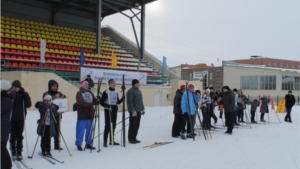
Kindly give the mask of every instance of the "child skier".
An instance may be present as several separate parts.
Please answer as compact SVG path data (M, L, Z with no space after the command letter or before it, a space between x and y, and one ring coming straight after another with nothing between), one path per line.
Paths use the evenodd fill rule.
M257 122L255 120L255 113L257 109L257 108L260 104L258 100L257 99L253 99L255 100L251 103L251 123L253 123L257 124Z
M54 137L55 135L55 126L57 122L55 119L58 115L57 109L58 111L59 107L58 106L52 103L52 96L48 95L45 95L43 100L45 100L43 102L39 102L35 105L37 106L40 114L40 118L38 122L37 134L41 136L41 143L42 155L45 156L52 156L51 151L51 137Z

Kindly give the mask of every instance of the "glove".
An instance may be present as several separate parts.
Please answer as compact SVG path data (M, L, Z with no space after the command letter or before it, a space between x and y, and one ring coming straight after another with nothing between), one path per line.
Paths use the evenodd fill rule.
M137 112L135 111L133 112L132 113L132 117L136 117L137 116Z
M143 110L142 112L141 110L141 115L144 115L145 114L145 110Z
M41 101L35 103L35 107L37 110L42 103Z
M99 101L95 101L94 100L93 105L97 105L101 103Z

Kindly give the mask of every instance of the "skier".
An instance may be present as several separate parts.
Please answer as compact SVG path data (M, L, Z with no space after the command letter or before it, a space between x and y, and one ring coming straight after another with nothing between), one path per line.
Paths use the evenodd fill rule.
M57 81L53 80L49 80L48 85L48 91L43 94L43 99L45 95L49 95L52 96L52 100L56 99L57 98L66 98L66 96L59 91L58 90L58 85ZM56 124L55 122L55 128L54 145L54 149L57 150L62 150L64 149L60 147L59 135L60 123L62 117L62 113L59 114L59 115L55 117L57 122Z
M111 136L112 133L110 133L110 124L113 123L113 134L114 133L116 125L117 118L118 106L117 105L123 102L124 98L123 96L121 99L119 99L118 94L119 93L115 91L116 82L112 79L111 78L108 82L109 86L109 89L104 91L101 98L100 103L104 108L105 116L105 123L104 136L103 134L104 141L103 146L106 147L107 147L107 140L108 134L109 132L110 136L109 138L113 137L115 136ZM109 145L118 145L120 144L114 141L112 144L112 140L110 140ZM108 99L110 98L110 104L108 100ZM109 95L110 97L107 96Z
M85 79L88 83L89 89L90 91L92 87L93 89L94 85L93 78L92 80L90 75L87 75L87 78Z
M127 105L128 111L130 115L129 122L128 137L129 143L133 144L140 143L140 141L136 139L138 132L140 124L141 115L143 115L145 114L145 110L143 102L142 92L139 89L139 82L137 79L133 79L135 80L132 80L132 88L127 91L126 95L127 101Z
M291 113L292 107L293 107L295 103L295 98L293 94L292 96L292 91L289 91L287 95L285 97L286 102L285 107L286 105L287 115L285 117L285 121L288 122L292 123L291 117Z
M234 111L235 115L234 120L234 125L239 126L241 125L237 122L237 120L239 112L238 104L240 101L238 93L237 94L238 90L235 88L234 87L233 92L235 96L235 113Z
M264 119L264 117L265 113L269 113L268 105L269 101L269 99L267 95L264 95L261 99L261 105L260 110L261 114L260 121L262 122L266 122Z
M209 111L210 109L209 116L210 114L209 119L209 124L211 124L211 118L215 119L214 120L214 123L217 123L217 118L214 112L215 106L214 102L216 102L218 98L214 91L214 89L212 86L209 88L210 92L210 96L212 104L210 104L210 108Z
M243 119L244 114L245 102L245 98L243 94L241 89L239 89L237 93L238 93L238 97L237 106L238 112L237 116L238 118L238 122L242 123L246 123L245 122Z
M21 83L19 80L15 80L12 84L12 89L16 92L16 96L14 100L14 104L11 119L11 136L10 138L11 150L13 158L18 158L16 159L21 160L23 159L22 155L23 143L22 145L23 137L23 132L25 124L25 118L27 114L27 110L26 109L31 107L31 99L28 93L22 88Z
M224 133L231 135L232 133L234 123L235 115L235 96L228 86L223 86L222 91L223 89L223 96L218 99L218 103L223 105L224 109L226 122L225 122L227 127L227 131Z
M210 115L211 109L210 111L212 102L210 95L210 89L206 89L205 92L202 97L202 107L203 123L203 128L208 129L210 129L211 126L210 121Z
M57 123L56 118L58 115L58 111L59 107L53 103L52 102L52 96L48 95L45 95L43 101L44 102L37 102L35 106L38 110L40 114L40 118L38 122L37 134L40 136L41 136L41 143L42 155L45 156L52 156L51 151L51 137L54 137L55 135L55 123Z
M200 97L194 93L194 86L193 84L189 84L188 86L188 90L182 95L181 103L181 107L184 119L186 120L180 125L182 126L181 129L183 129L187 122L187 138L193 138L192 131L195 129L191 128L195 125L193 123L194 121L196 110L195 108L197 103L199 103L200 99ZM181 131L181 138L184 139L185 139L184 131Z
M251 103L251 123L253 123L257 124L257 122L255 120L255 113L257 109L257 108L259 105L260 104L258 100L257 99L253 99L255 100Z
M181 85L180 88L181 89L177 89L176 94L174 98L174 106L173 108L174 120L172 128L172 137L176 138L180 137L180 132L185 128L181 129L181 124L183 120L182 115L181 104L181 100L182 96L185 91L185 85Z
M11 88L11 85L9 81L5 80L0 80L1 88L1 169L10 169L12 168L12 164L11 159L9 153L7 149L7 144L9 136L11 129L10 118L13 107L14 98L16 94L15 93Z
M81 146L83 141L84 132L85 134L85 140L87 144L85 148L94 150L96 148L92 146L92 134L90 134L90 131L95 112L95 110L92 105L96 105L100 103L99 102L94 95L88 88L88 81L84 80L80 82L80 88L76 95L77 107L77 115L78 115L76 127L76 139L75 146L76 144L77 148L79 151L83 151L83 150Z

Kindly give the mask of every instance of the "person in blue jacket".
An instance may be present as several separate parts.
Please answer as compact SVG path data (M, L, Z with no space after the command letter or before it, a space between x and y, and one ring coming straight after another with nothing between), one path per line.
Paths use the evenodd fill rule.
M194 130L190 127L192 126L193 128L194 124L190 124L194 122L194 120L196 111L196 107L198 107L198 104L200 100L200 96L195 93L194 92L194 86L193 84L189 84L188 86L188 90L182 95L181 103L181 107L183 115L183 118L186 120L180 125L185 126L187 122L187 138L193 138L192 131ZM184 134L184 131L182 131L181 134L181 138L185 140L186 138ZM191 118L191 122L190 120Z

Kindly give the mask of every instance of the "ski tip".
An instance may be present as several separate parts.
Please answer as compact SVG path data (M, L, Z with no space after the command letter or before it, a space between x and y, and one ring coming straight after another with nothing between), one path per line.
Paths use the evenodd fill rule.
M74 156L72 155L74 154L70 154L70 157Z

